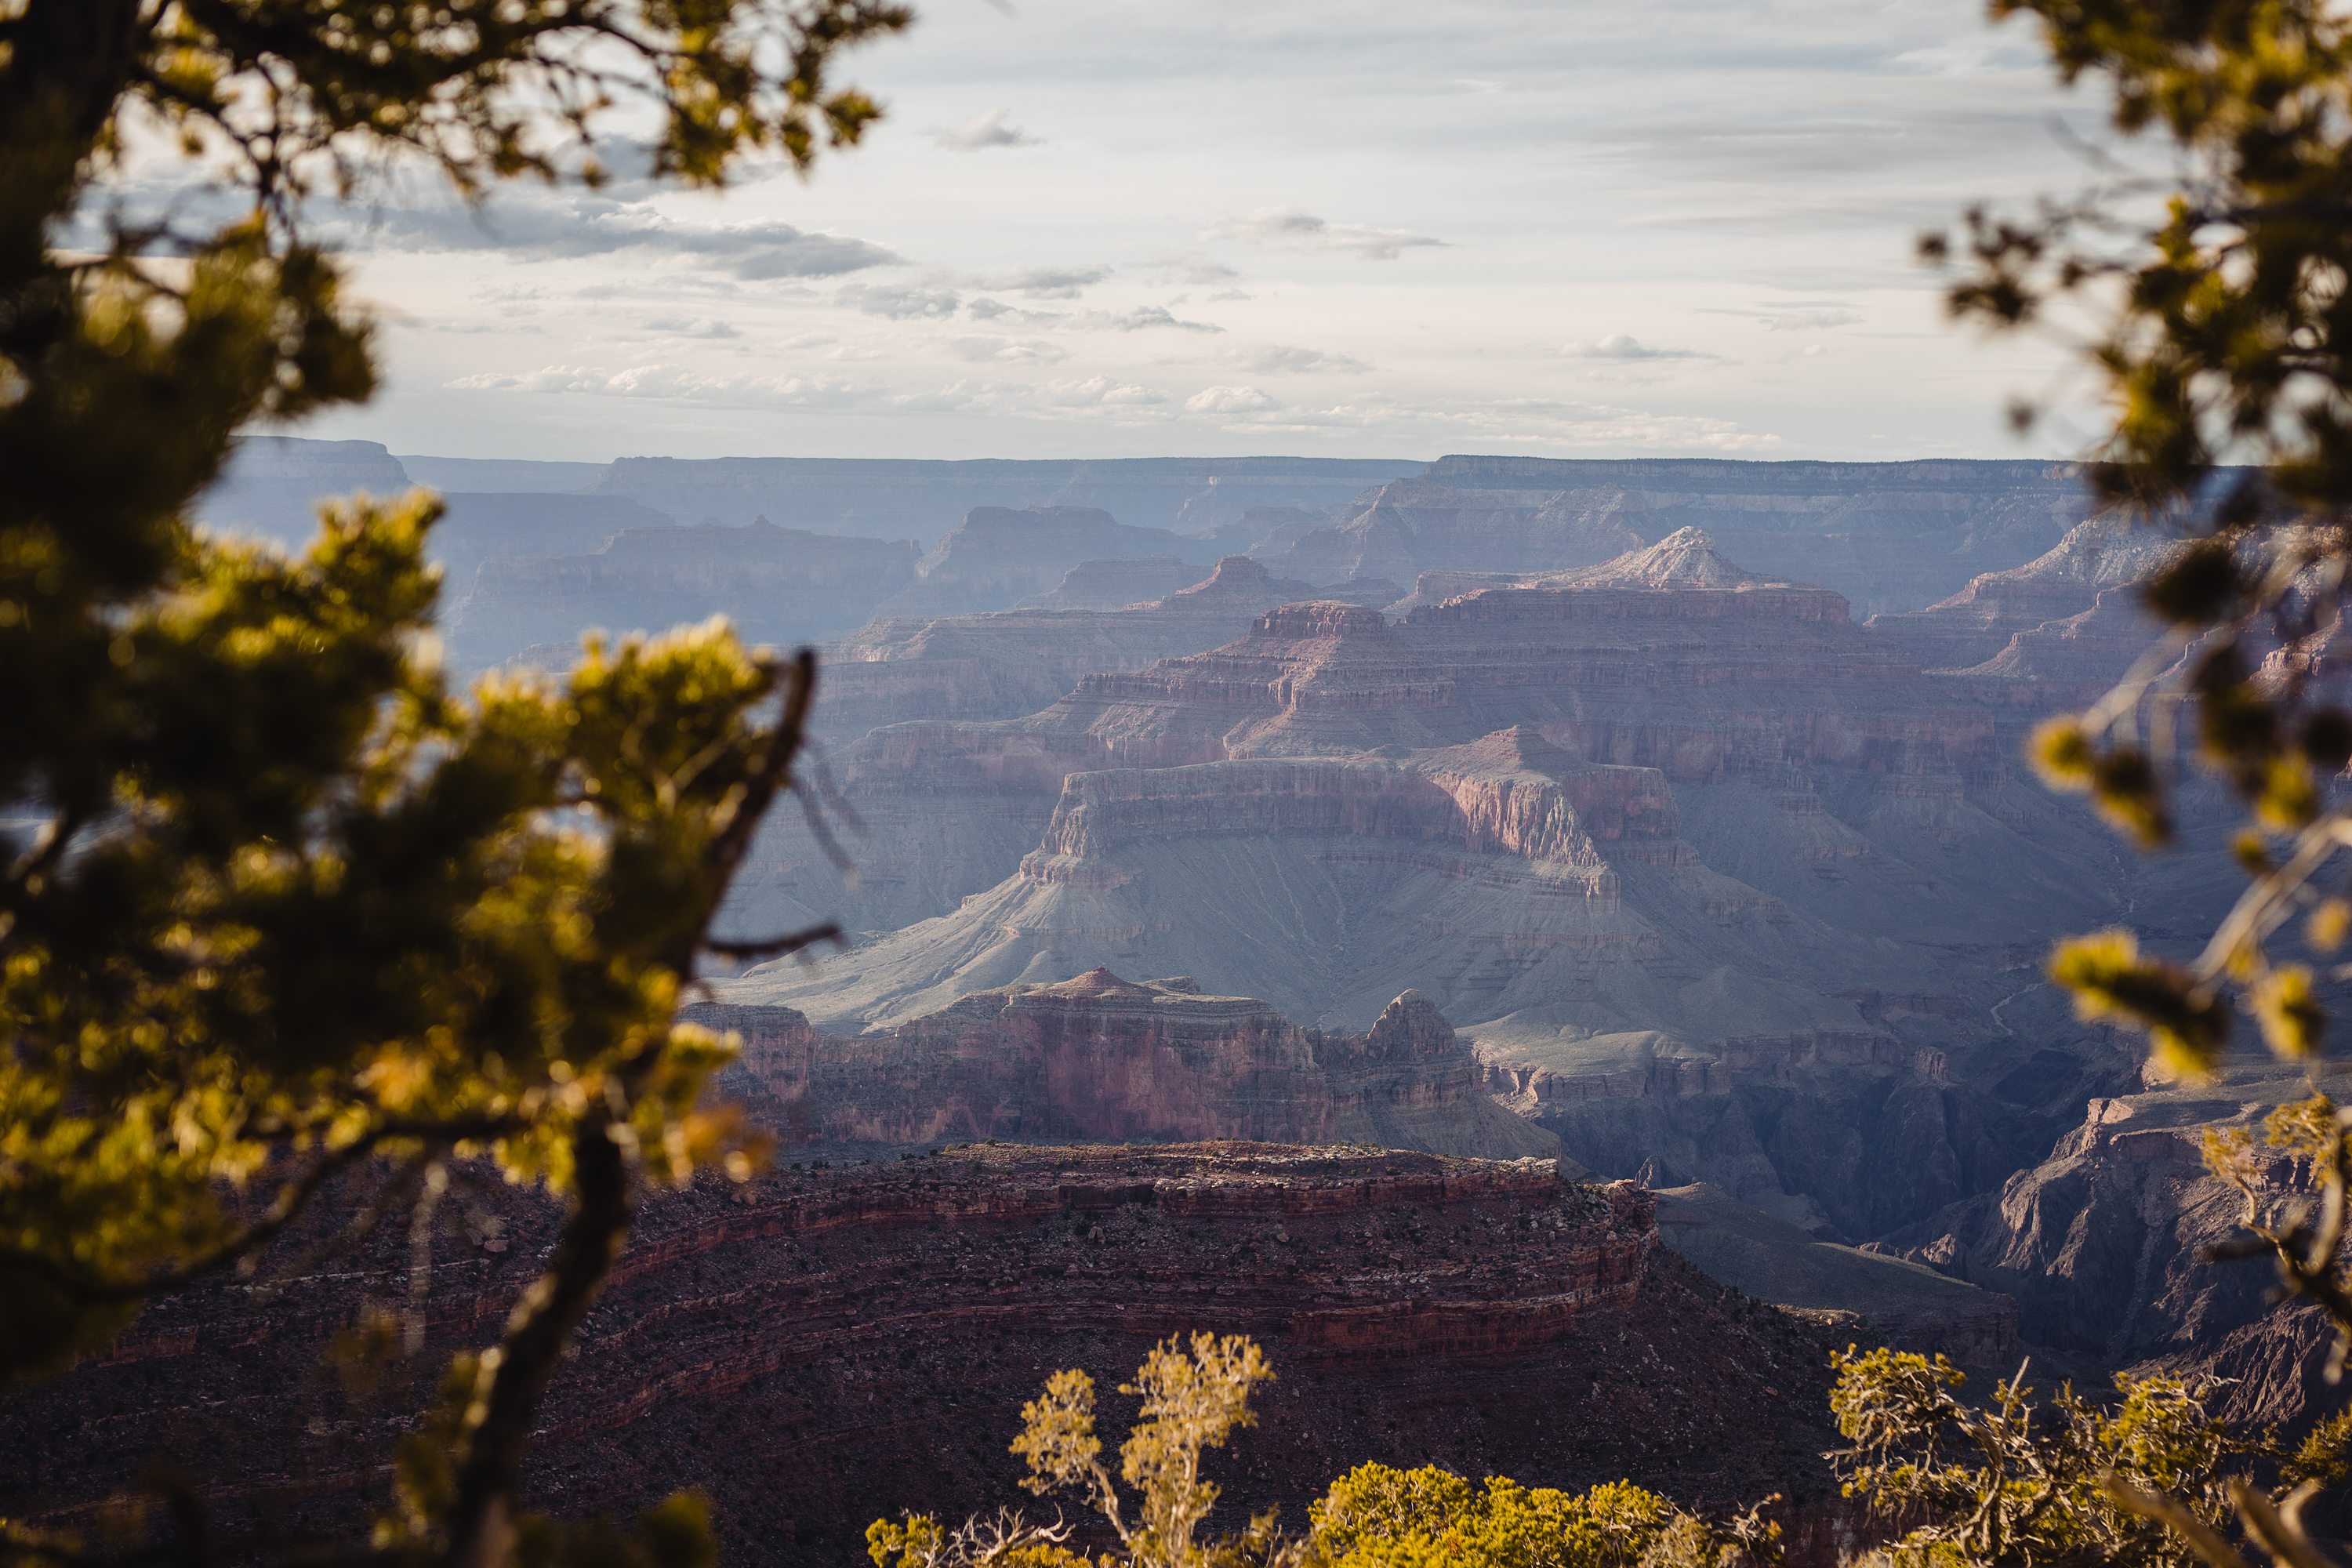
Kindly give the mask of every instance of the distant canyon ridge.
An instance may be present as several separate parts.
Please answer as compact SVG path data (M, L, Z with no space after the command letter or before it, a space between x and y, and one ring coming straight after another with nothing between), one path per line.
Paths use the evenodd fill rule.
M2125 922L2159 949L2195 941L2233 894L2216 801L2189 802L2189 853L2144 859L2020 766L2021 739L2042 715L2097 695L2150 644L2133 584L2171 544L2099 510L2074 468L2043 462L1769 463L1679 459L625 460L575 465L394 455L370 442L250 441L202 510L208 523L295 541L320 495L441 489L445 644L457 669L567 666L586 629L625 635L724 614L750 640L821 649L817 799L839 853L789 811L764 830L725 919L745 935L835 918L856 933L848 952L710 979L709 1014L750 1043L732 1088L801 1159L890 1159L950 1144L1228 1139L1403 1146L1445 1156L1558 1158L1566 1172L1649 1185L1667 1244L1757 1296L1990 1357L2022 1340L2107 1365L2221 1356L2266 1413L2294 1415L2308 1391L2310 1344L2257 1331L2258 1290L2197 1282L2220 1209L2176 1150L2179 1101L2120 1040L2074 1020L2039 969L2056 936ZM2130 1282L2171 1281L2151 1306Z

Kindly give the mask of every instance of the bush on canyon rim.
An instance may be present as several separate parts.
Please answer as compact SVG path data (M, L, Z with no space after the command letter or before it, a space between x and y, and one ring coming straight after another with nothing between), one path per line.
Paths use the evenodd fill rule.
M429 652L437 580L421 550L439 507L428 495L333 506L301 556L203 536L186 517L246 426L366 399L375 381L370 321L346 299L335 258L306 236L305 203L401 170L435 170L470 199L515 176L596 184L598 146L624 127L655 178L710 186L763 150L799 164L857 138L877 107L828 78L838 51L908 19L887 0L466 0L360 5L281 0L20 0L0 6L0 632L11 710L0 731L0 803L34 825L0 846L0 1379L34 1373L107 1341L157 1291L257 1261L321 1190L377 1220L440 1191L443 1161L478 1155L567 1201L562 1241L497 1343L450 1370L446 1403L409 1442L371 1551L402 1562L493 1563L602 1551L617 1561L698 1562L697 1509L680 1501L604 1543L520 1517L516 1486L540 1394L626 1236L637 1186L744 1157L729 1122L694 1109L724 1044L671 1019L678 990L761 812L790 782L814 666L746 652L721 626L595 650L564 686L512 679L453 694ZM108 182L166 163L242 208L215 226L110 214ZM137 1521L103 1542L44 1540L0 1524L0 1556L31 1562L200 1550L142 1539Z
M2109 931L2061 945L2050 967L2085 1016L2136 1024L2170 1070L2199 1077L2218 1069L2249 1018L2270 1052L2312 1075L2312 1098L2273 1117L2267 1137L2316 1179L2317 1204L2264 1183L2251 1137L2211 1140L2208 1163L2243 1194L2248 1252L2270 1255L2285 1294L2315 1301L2338 1329L2329 1377L2340 1375L2352 1338L2343 1253L2352 1190L2352 1113L2318 1091L2317 1067L2330 1031L2323 991L2352 975L2337 956L2352 923L2352 805L2344 788L2352 723L2340 642L2352 580L2352 15L2331 0L1991 0L1993 16L2032 15L2062 78L2104 84L2117 132L2159 142L2171 174L2157 177L2110 159L2103 184L2021 216L1973 209L1958 232L1925 237L1923 254L1957 272L1947 300L1956 316L2001 330L2032 329L2062 313L2095 324L2086 357L2113 417L2089 472L2106 500L2183 543L2138 586L2166 633L2123 683L2086 711L2052 721L2036 737L2033 759L2049 783L2087 794L2112 821L2147 846L2171 839L2179 775L2194 762L2234 791L2248 816L2235 848L2249 886L2200 952L2185 962L2142 952L2131 932ZM2307 1568L2322 1560L2294 1519L2240 1481L2229 1488L2241 1527L2263 1550ZM2237 1562L2234 1550L2196 1533L2195 1500L2168 1490L2116 1500L2178 1529L2210 1563Z
M1622 1481L1577 1495L1489 1477L1483 1489L1433 1466L1408 1471L1371 1463L1358 1467L1309 1507L1307 1534L1286 1537L1273 1514L1253 1518L1243 1531L1203 1542L1199 1537L1220 1490L1201 1473L1202 1454L1255 1421L1248 1404L1254 1386L1276 1375L1247 1337L1193 1334L1188 1353L1176 1337L1151 1350L1134 1380L1118 1390L1142 1402L1120 1456L1119 1479L1137 1493L1131 1502L1103 1463L1094 1421L1094 1383L1083 1370L1059 1371L1022 1411L1024 1427L1011 1447L1030 1468L1023 1485L1038 1497L1075 1490L1118 1543L1119 1552L1093 1560L1069 1545L1076 1531L1063 1519L1034 1522L1013 1508L948 1529L928 1513L874 1522L866 1535L875 1568L1716 1568L1777 1556L1775 1531L1750 1513L1720 1532L1657 1495Z

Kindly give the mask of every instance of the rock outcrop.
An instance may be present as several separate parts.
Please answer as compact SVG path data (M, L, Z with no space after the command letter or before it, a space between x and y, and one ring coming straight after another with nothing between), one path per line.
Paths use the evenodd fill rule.
M2020 567L1978 575L1960 593L1920 611L1872 616L1867 628L1928 668L1948 672L1951 689L1990 709L2012 730L2042 713L2085 705L2108 690L2157 642L2161 627L2141 605L2137 584L2180 547L2179 541L2112 511L2080 523L2050 551Z
M730 1076L757 1119L793 1150L891 1152L955 1142L1181 1142L1234 1138L1300 1143L1355 1142L1496 1159L1558 1154L1557 1139L1493 1102L1475 1058L1434 1006L1414 991L1395 998L1364 1035L1303 1030L1266 1003L1204 994L1182 979L1134 984L1099 969L1055 985L1014 987L967 995L944 1011L855 1038L818 1035L801 1014L785 1007L696 1005L688 1016L742 1037L746 1051Z
M786 646L845 635L862 624L879 602L911 580L919 556L916 545L818 535L757 522L741 528L667 527L625 530L593 553L486 560L446 629L453 658L471 668L495 664L535 645L573 646L585 629L661 631L726 614L746 641Z
M2212 1248L2242 1238L2242 1196L2207 1171L2200 1151L2207 1128L2255 1126L2274 1106L2311 1092L2304 1079L2270 1068L2246 1068L2203 1087L2163 1084L2091 1100L2083 1120L2043 1159L1990 1191L1889 1238L1892 1249L1949 1275L2016 1298L2024 1337L2111 1365L2215 1373L2232 1380L2221 1397L2224 1412L2236 1420L2294 1422L2335 1407L2339 1398L2323 1376L2329 1334L2312 1309L2283 1309L2270 1300L2274 1275L2265 1260L2214 1261ZM2283 1158L2264 1173L2274 1196L2304 1190Z
M1701 1505L1821 1491L1828 1340L1818 1328L1717 1286L1662 1247L1648 1193L1564 1184L1550 1162L1486 1163L1363 1149L1214 1144L1146 1148L964 1148L875 1167L774 1173L734 1192L702 1187L652 1202L557 1381L534 1438L528 1496L560 1513L626 1515L682 1486L706 1489L730 1561L765 1567L857 1563L867 1521L918 1507L956 1517L1016 1498L1018 1410L1055 1368L1077 1367L1114 1383L1162 1336L1199 1330L1255 1335L1280 1376L1256 1398L1260 1421L1215 1455L1222 1526L1277 1504L1293 1525L1328 1481L1366 1459L1573 1487L1627 1478ZM158 1304L103 1357L0 1408L0 1509L15 1519L83 1521L92 1501L131 1487L160 1447L227 1532L256 1519L350 1522L382 1507L385 1412L409 1407L405 1376L386 1407L348 1406L316 1374L318 1352L371 1289L397 1297L405 1237L257 1302L251 1283L226 1282ZM449 1349L483 1343L551 1241L545 1215L520 1217L492 1248L447 1205L435 1252L436 1307L415 1378L427 1384ZM1126 1411L1114 1400L1105 1414L1115 1443Z

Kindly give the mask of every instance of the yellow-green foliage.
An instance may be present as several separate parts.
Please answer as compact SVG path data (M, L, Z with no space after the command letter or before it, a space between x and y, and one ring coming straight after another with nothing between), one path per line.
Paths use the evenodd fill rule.
M1409 1471L1367 1463L1338 1480L1308 1510L1313 1560L1338 1568L1635 1568L1677 1527L1697 1522L1664 1499L1626 1481L1604 1485L1579 1494L1526 1486L1504 1478L1487 1478L1482 1488L1433 1466Z
M2249 1473L2267 1468L2291 1485L2340 1474L2348 1422L2329 1422L2296 1450L2279 1449L2263 1434L2231 1433L2204 1407L2205 1388L2173 1377L2117 1375L2112 1398L2094 1401L2065 1387L2042 1404L2020 1376L1997 1383L1989 1401L1963 1397L1964 1376L1947 1360L1882 1349L1864 1353L1850 1349L1836 1358L1839 1374L1831 1403L1848 1448L1831 1456L1847 1492L1905 1527L1885 1555L1896 1563L2023 1568L2050 1563L2131 1563L2155 1568L2189 1568L2205 1560L2193 1533L2215 1542L2233 1530Z
M442 1180L442 1162L476 1156L565 1199L565 1231L499 1342L452 1369L448 1402L413 1434L387 1530L398 1543L475 1563L583 1553L585 1538L518 1515L521 1457L545 1384L626 1237L638 1187L745 1159L729 1119L696 1105L730 1045L671 1016L752 828L789 777L814 667L750 653L719 624L593 649L569 680L501 679L452 691L434 654L438 575L424 553L439 503L423 493L331 505L304 553L205 537L187 519L247 426L365 400L374 387L373 322L348 299L336 259L305 238L304 198L373 170L423 167L473 193L517 174L594 180L597 139L624 129L659 176L707 185L762 148L795 163L858 136L876 106L829 75L840 49L908 19L879 0L460 0L361 5L292 0L9 0L0 13L0 660L9 684L0 751L0 1382L54 1367L115 1334L149 1295L259 1258L321 1190L370 1215ZM102 222L122 148L138 145L142 177L226 193L232 216L58 243L69 222ZM699 1514L683 1500L609 1542L621 1560L694 1568ZM0 1555L70 1555L0 1524Z
M1013 1449L1030 1468L1024 1486L1038 1496L1077 1490L1119 1545L1097 1568L1699 1568L1776 1557L1777 1532L1747 1514L1722 1534L1661 1497L1624 1481L1573 1494L1490 1477L1482 1488L1433 1466L1409 1471L1367 1463L1339 1479L1310 1507L1306 1535L1286 1536L1271 1513L1251 1520L1244 1530L1203 1542L1199 1533L1219 1492L1201 1473L1202 1454L1254 1420L1247 1406L1254 1386L1275 1376L1257 1344L1241 1336L1192 1335L1188 1353L1174 1338L1154 1349L1122 1393L1143 1402L1121 1453L1121 1478L1139 1494L1132 1506L1101 1463L1091 1378L1075 1369L1053 1373L1041 1398L1027 1403ZM868 1553L877 1568L1087 1568L1066 1523L1037 1524L1009 1510L950 1530L928 1513L874 1522L867 1531Z

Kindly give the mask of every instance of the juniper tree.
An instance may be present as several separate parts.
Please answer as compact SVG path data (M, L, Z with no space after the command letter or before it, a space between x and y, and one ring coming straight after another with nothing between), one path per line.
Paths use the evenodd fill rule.
M330 1186L361 1215L394 1211L446 1160L476 1157L562 1198L566 1218L551 1258L495 1343L462 1360L404 1465L405 1505L360 1553L483 1565L585 1545L523 1517L517 1491L526 1436L559 1357L626 1237L638 1187L743 1159L728 1120L697 1103L726 1043L672 1017L730 878L770 804L789 791L814 666L744 649L719 624L591 650L566 682L516 677L453 691L430 656L437 580L422 550L439 507L424 493L333 505L301 554L204 535L188 519L241 430L367 399L375 383L372 326L305 218L320 197L363 197L372 176L424 166L473 199L512 179L601 180L600 151L625 128L659 179L709 187L762 154L799 166L859 138L877 106L833 77L840 51L908 21L884 0L0 0L0 806L16 825L0 844L0 1380L38 1374L108 1341L156 1293L253 1262ZM226 222L136 224L109 215L108 186L127 173L206 181L235 198ZM629 1552L696 1556L691 1507L660 1512ZM12 1528L0 1552L38 1561L89 1549Z

